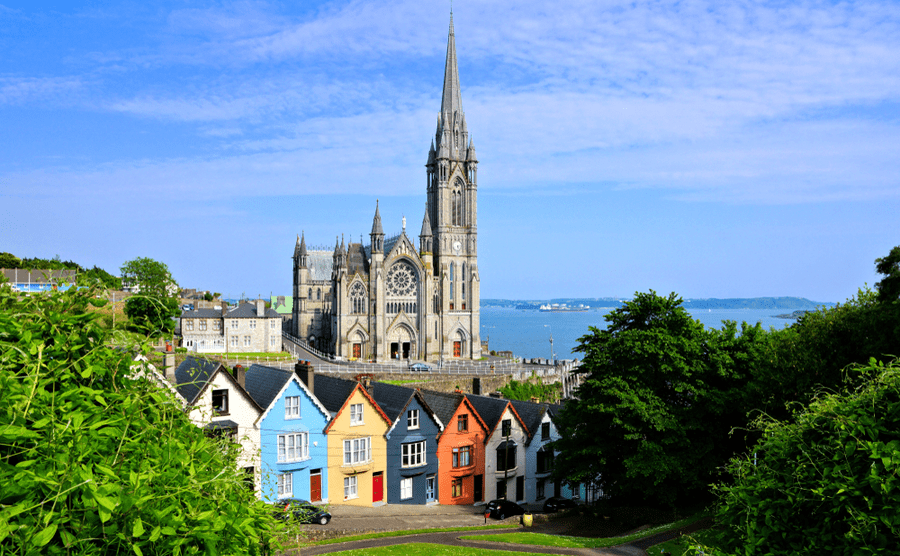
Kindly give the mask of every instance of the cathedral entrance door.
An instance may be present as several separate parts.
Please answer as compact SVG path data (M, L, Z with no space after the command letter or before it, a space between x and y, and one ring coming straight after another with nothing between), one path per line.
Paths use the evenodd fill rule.
M361 344L359 343L354 343L353 346L353 356L356 360L361 358Z
M461 357L461 342L459 341L454 341L453 346L453 356L459 358L457 357Z
M398 359L399 347L399 343L395 342L392 342L390 348L390 358L393 359Z
M403 345L403 359L409 359L410 355L410 342L405 342L401 345Z

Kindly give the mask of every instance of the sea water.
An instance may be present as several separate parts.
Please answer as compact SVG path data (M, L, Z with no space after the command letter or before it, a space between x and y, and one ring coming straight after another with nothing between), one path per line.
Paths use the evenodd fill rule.
M489 306L482 306L481 311L481 339L489 341L489 349L497 351L512 351L515 356L529 358L551 358L550 336L553 340L552 349L557 359L582 359L583 355L572 351L578 344L578 339L587 334L591 326L601 329L607 327L604 318L613 308L576 312L546 312ZM755 323L760 322L765 329L780 329L795 323L795 319L776 318L777 314L790 314L793 310L785 309L688 309L689 313L707 328L721 328L724 320L737 321L739 330L741 322Z

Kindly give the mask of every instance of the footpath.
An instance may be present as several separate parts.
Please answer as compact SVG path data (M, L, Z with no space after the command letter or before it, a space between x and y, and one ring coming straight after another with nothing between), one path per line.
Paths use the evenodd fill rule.
M311 525L302 527L312 540L359 534L401 530L416 530L436 528L484 526L483 506L447 506L443 505L421 506L385 505L378 507L333 506L330 510L334 518L327 526ZM680 530L662 534L626 545L598 549L550 547L468 540L459 540L460 536L485 535L524 530L520 529L505 529L424 533L413 535L363 540L308 547L286 552L281 556L311 556L336 552L414 543L426 543L538 554L546 554L590 556L646 556L646 548L679 535L709 525L697 523ZM568 524L554 520L546 521L539 520L527 531L554 534L567 533ZM515 516L502 522L488 518L487 524L518 523L521 516Z

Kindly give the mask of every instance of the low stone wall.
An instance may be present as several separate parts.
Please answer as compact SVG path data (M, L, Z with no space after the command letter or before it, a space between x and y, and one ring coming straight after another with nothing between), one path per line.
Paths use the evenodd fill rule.
M373 373L374 380L383 382L388 381L404 381L402 385L413 388L419 388L448 393L458 390L464 393L474 394L473 387L474 379L480 379L482 396L498 390L510 382L515 377L510 374L501 374L475 377L462 375L451 375L432 372L427 374L393 373ZM345 375L324 372L320 374L327 374L343 378L349 378ZM413 382L405 382L410 380L416 380Z

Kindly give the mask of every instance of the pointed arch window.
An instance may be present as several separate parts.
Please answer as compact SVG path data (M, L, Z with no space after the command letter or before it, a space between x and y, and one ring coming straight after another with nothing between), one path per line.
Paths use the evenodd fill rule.
M451 225L457 226L461 226L465 225L464 194L465 189L464 184L461 179L458 178L455 183L451 195Z
M367 296L365 288L361 282L355 282L350 289L351 314L365 314L367 306Z
M462 310L466 311L466 281L467 283L466 274L466 265L463 261L461 268L461 282L460 280L461 288L461 304Z

